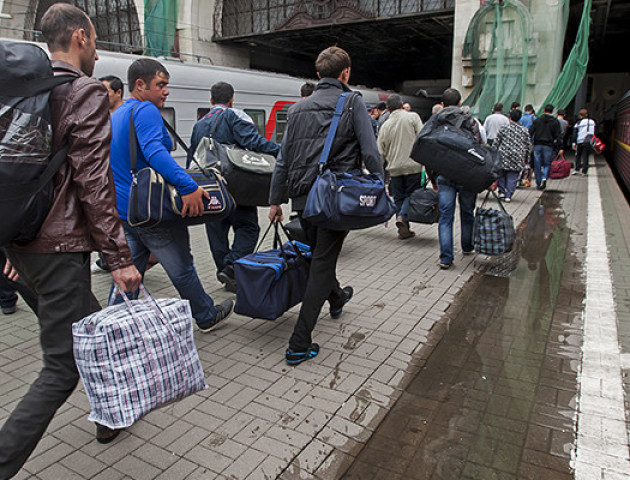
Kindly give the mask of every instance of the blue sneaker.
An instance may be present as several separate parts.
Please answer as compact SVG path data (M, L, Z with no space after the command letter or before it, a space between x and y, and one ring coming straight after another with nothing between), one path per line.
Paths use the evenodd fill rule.
M295 351L290 348L286 350L285 357L286 363L289 365L297 365L307 360L309 360L317 356L319 351L319 344L313 343L304 351Z
M341 289L344 293L344 299L342 304L339 308L334 308L331 306L330 310L330 314L333 319L339 319L343 312L343 308L346 303L353 297L353 289L350 285Z

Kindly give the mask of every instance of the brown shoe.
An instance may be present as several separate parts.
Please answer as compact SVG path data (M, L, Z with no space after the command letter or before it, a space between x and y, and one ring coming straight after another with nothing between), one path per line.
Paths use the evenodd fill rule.
M414 232L410 230L408 222L404 221L402 217L397 217L396 225L398 229L398 239L407 239L416 236Z
M122 430L120 429L112 429L106 426L96 423L96 439L99 443L103 444L107 444L113 441L119 435Z

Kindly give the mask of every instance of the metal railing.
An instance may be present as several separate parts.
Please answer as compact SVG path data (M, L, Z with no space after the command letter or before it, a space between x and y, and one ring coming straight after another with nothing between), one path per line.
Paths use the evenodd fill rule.
M375 19L386 19L454 9L455 0L221 0L216 3L214 15L214 39L252 36L284 30L331 24L347 23Z

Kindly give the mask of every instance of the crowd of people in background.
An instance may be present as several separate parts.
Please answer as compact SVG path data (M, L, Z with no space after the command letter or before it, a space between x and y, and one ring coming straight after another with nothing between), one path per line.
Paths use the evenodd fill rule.
M188 299L199 330L207 333L223 323L233 311L233 299L216 305L201 283L193 261L188 229L184 224L146 229L128 224L128 194L132 179L130 171L130 120L134 126L138 169L151 166L181 193L184 215L196 216L203 211L203 201L208 195L170 155L171 141L159 110L168 98L169 72L158 60L145 58L134 61L128 72L129 98L123 102L124 86L118 77L93 78L96 32L87 15L69 4L54 4L43 17L42 27L56 71L76 74L77 81L54 89L52 114L58 140L70 133L68 165L60 170L60 180L51 212L36 240L25 247L8 249L8 256L24 281L11 274L0 277L1 313L15 313L16 289L39 315L45 366L33 387L6 420L0 434L0 477L8 478L15 474L30 455L55 413L77 385L78 375L72 356L71 323L101 308L90 290L90 251L101 251L99 268L111 272L113 286L135 298L152 254L162 266L182 298ZM296 365L318 356L319 346L311 337L324 304L328 301L330 317L337 319L355 292L351 286L341 287L335 271L347 232L318 227L301 217L309 190L318 174L318 162L323 146L322 128L329 125L339 95L349 91L351 59L341 47L330 47L321 52L314 64L320 79L317 84L308 82L300 89L301 100L291 107L282 146L263 138L245 113L234 107L234 87L222 81L211 88L210 111L195 124L191 140L191 153L203 136L213 135L216 141L278 156L271 186L269 219L273 222L283 219L282 201L289 197L313 251L307 289L285 356L287 364ZM353 99L354 108L344 111L331 155L330 167L343 172L362 166L371 172L388 178L389 191L396 205L397 238L404 241L415 236L407 216L410 195L430 182L439 195L439 268L448 269L454 265L453 229L456 201L460 206L462 255L473 254L473 220L477 194L443 176L424 171L424 167L409 158L415 139L424 127L422 119L400 95L393 94L385 101L369 107L358 94ZM575 173L585 175L595 126L586 109L579 110L579 121L570 129L563 109L554 117L554 105L546 105L539 117L528 104L522 113L516 101L506 115L498 102L483 124L463 107L461 93L451 87L444 91L426 124L445 123L466 129L478 144L487 143L499 151L502 169L497 188L505 202L511 202L518 185L527 186L533 168L537 189L546 189L552 159L570 145L576 150ZM216 276L229 292L236 291L233 263L255 249L260 232L257 207L238 207L223 221L206 224L207 237L216 268ZM113 440L119 432L97 424L97 439L104 444ZM59 248L58 224L67 226L63 249ZM230 228L235 236L231 246L227 238Z

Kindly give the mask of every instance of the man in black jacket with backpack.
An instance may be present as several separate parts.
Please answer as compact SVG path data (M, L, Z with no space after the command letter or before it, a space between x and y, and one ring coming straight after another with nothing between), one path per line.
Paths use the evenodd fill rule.
M306 292L295 327L285 354L286 363L296 365L317 355L319 350L318 344L312 342L311 335L324 302L328 299L331 317L336 319L341 316L344 304L353 296L353 288L348 286L342 289L336 277L336 265L347 231L338 231L316 226L301 217L309 191L318 176L319 163L326 137L322 132L328 132L339 96L344 92L352 91L347 85L350 75L351 60L347 52L337 47L330 47L320 53L315 63L320 80L313 94L289 109L287 127L273 176L270 194L271 209L269 216L271 221L282 221L283 215L280 204L286 192L292 201L292 207L300 216L300 222L312 247L312 258ZM331 149L327 167L342 172L360 167L362 162L370 172L383 175L383 169L368 113L360 93L350 94L347 99Z
M559 154L563 154L562 145L562 133L560 124L557 119L552 115L554 107L550 104L546 104L543 115L536 119L529 129L533 142L534 168L538 190L544 190L548 179L552 160L554 147L560 147Z

